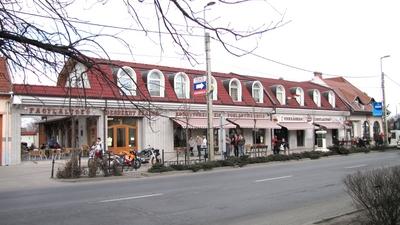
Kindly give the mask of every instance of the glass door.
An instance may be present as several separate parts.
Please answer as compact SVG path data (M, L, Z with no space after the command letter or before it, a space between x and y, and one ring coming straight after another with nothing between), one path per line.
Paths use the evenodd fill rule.
M108 136L107 140L108 148L111 151L115 153L119 153L124 151L128 151L134 149L138 150L137 149L137 136L136 127L134 127L126 125L116 125L108 128Z

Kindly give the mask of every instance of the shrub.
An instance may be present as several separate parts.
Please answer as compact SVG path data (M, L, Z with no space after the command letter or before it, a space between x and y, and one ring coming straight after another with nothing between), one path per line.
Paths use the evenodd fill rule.
M315 151L308 151L300 153L302 154L303 158L318 159L321 157L321 152Z
M155 163L152 167L148 169L148 172L150 172L154 173L159 172L159 173L164 172L173 171L173 168L169 167L167 167L163 164L159 163Z
M88 176L91 177L96 177L97 169L98 168L97 161L95 160L89 160L88 163Z
M56 173L57 178L79 178L81 174L81 170L78 163L78 158L76 157L72 157L68 162L67 160L65 167L62 169L58 169L57 174Z
M184 170L188 170L189 168L189 166L187 165L180 164L176 164L174 165L170 165L171 168L175 170L181 171Z
M194 172L196 172L200 170L201 168L202 170L202 166L199 164L194 164L190 166L190 169Z
M356 174L348 175L344 180L348 193L359 208L364 209L372 225L395 225L400 223L400 166L377 169L371 171L361 172L357 172Z

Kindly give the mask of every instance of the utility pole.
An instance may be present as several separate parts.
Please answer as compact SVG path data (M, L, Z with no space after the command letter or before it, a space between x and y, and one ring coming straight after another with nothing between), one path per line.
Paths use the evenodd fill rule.
M214 160L214 144L213 123L213 93L211 74L211 67L210 46L210 35L205 28L204 32L205 40L206 65L207 81L207 91L206 95L207 103L207 122L208 120L207 127L207 146L209 158L210 161ZM215 2L210 2L204 6L203 16L205 26L207 23L205 17L205 11L207 7L215 4Z
M384 145L386 146L388 143L388 139L387 132L388 134L387 119L387 113L385 97L385 88L384 75L382 67L382 61L385 57L386 58L390 57L390 55L386 55L382 57L380 57L381 77L382 97L382 108L383 110L382 121L384 136Z

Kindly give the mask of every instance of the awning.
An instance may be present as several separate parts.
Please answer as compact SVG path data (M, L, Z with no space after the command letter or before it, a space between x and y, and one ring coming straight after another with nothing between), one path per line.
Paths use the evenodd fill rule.
M321 126L326 128L327 129L342 129L344 128L343 124L342 124L339 122L316 122L318 123L313 123L316 125L321 127Z
M242 128L248 128L255 129L253 128L262 129L279 129L280 127L274 122L270 120L262 119L255 119L257 120L251 119L236 119L228 118L227 120L233 123L238 125Z
M182 118L171 118L174 122L178 123L181 127L185 128L187 127L191 129L207 129L208 127L208 123L207 118L188 118L190 119ZM216 118L214 118L213 121L213 128L219 128L220 126L220 119ZM224 121L223 126L223 128L234 128L236 127L232 124L226 121Z
M314 126L312 124L304 122L281 122L277 124L288 129L289 130L300 130L313 129Z

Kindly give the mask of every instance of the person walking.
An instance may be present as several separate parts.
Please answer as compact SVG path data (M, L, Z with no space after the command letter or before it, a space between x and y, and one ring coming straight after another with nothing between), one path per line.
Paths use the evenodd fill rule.
M189 140L190 154L190 156L194 156L193 150L194 150L195 147L196 149L196 143L195 139L191 136Z
M238 135L235 133L233 136L232 140L231 144L232 143L234 149L234 153L235 157L238 157L239 156L238 141Z
M285 155L289 155L289 146L287 142L284 138L282 138L281 143L281 149L279 150L283 150Z
M227 133L225 138L227 139L225 139L226 143L225 159L229 158L231 153L231 139Z
M239 156L244 156L244 151L245 139L242 134L240 134L238 135L238 139L237 143L238 145L238 149L239 153L238 151Z
M273 154L278 154L279 148L278 143L278 139L276 135L274 135L273 139L271 141L272 146Z
M202 142L201 147L204 151L204 158L208 158L207 149L207 141L206 136L203 136L203 138Z
M196 139L196 145L198 153L199 158L201 155L201 149L202 141L203 141L201 137L199 136L197 136Z

